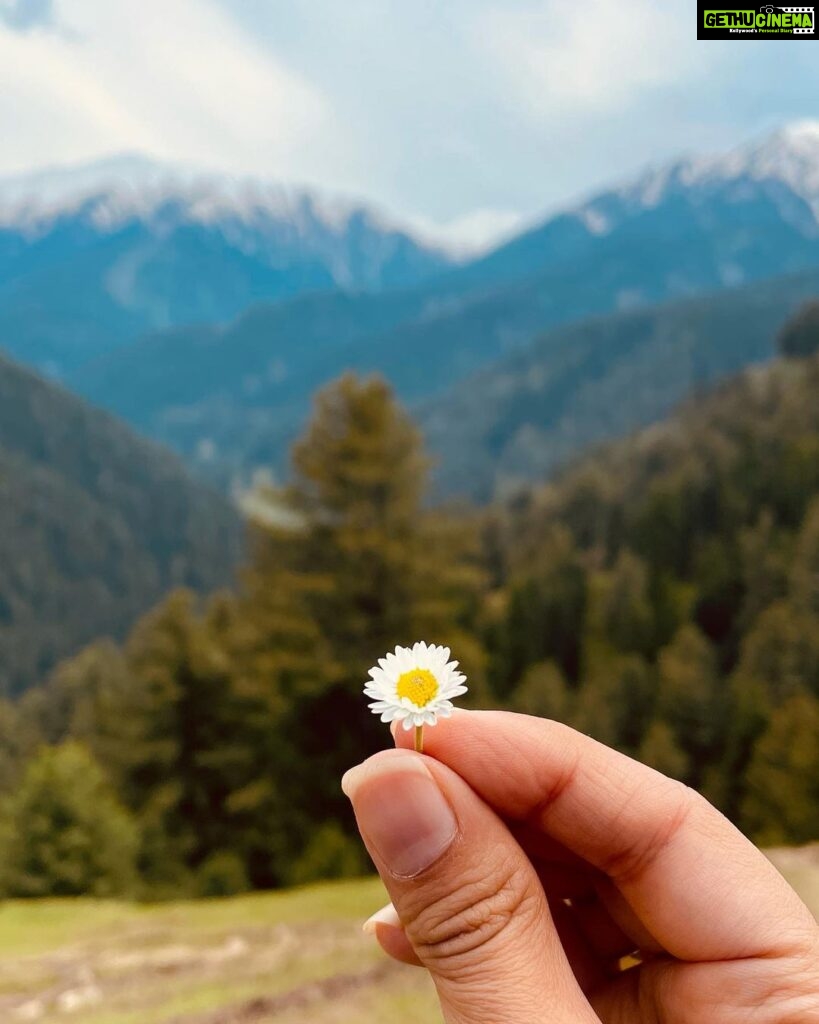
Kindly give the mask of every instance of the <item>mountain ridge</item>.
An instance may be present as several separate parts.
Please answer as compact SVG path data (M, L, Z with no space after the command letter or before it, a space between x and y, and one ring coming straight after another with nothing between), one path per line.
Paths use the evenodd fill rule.
M819 296L819 267L810 270L635 310L610 313L552 329L527 346L481 370L419 407L418 414L431 448L440 459L436 472L439 493L485 499L517 490L533 480L548 478L587 450L660 421L693 392L712 389L721 379L774 356L777 329L802 303Z
M448 256L366 205L346 200L332 200L315 190L283 186L258 178L237 178L127 158L65 171L54 170L0 180L0 335L15 358L60 375L149 331L195 321L227 321L255 302L288 298L310 291L345 288L377 291L414 285L451 264Z

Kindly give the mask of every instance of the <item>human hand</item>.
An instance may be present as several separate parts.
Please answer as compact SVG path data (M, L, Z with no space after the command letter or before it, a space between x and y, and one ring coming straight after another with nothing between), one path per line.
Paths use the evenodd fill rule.
M802 902L766 858L697 793L563 725L505 712L461 712L426 731L424 756L405 749L383 751L347 773L342 785L352 801L362 836L393 901L370 925L384 949L397 959L426 967L434 980L447 1024L819 1024L819 927ZM620 972L619 961L638 950L642 963ZM399 729L395 736L401 748L412 744L412 735Z

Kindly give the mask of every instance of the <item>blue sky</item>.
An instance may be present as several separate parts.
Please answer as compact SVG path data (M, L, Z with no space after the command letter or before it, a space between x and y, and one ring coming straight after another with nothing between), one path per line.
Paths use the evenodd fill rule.
M519 217L528 219L650 163L693 150L722 149L793 118L819 117L819 42L696 42L694 0L504 0L286 0L0 0L0 173L136 150L161 157L322 186L372 200L419 223L451 225L464 234L496 231Z

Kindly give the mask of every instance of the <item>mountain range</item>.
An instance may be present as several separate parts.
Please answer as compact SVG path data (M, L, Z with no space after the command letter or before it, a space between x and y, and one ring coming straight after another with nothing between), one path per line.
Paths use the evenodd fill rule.
M123 423L4 358L0 358L0 697L38 681L56 661L101 635L119 636L172 586L187 586L205 592L229 583L242 549L243 528L237 514L223 497L192 478L174 455L134 435Z
M58 376L151 330L194 321L225 321L259 300L278 300L312 290L397 288L411 285L446 268L451 261L444 253L419 241L368 206L254 178L237 178L159 163L143 157L118 157L89 165L0 179L0 337L5 348L17 358Z
M595 316L615 316L819 267L819 122L799 122L720 156L687 159L648 171L558 213L479 259L445 269L407 287L308 293L253 307L229 323L192 324L153 332L75 368L66 378L72 387L178 451L220 483L264 465L283 466L289 441L302 425L314 388L346 369L384 372L407 402L420 404L437 397L443 407L464 378L499 363L537 342L536 361L548 343L540 337L547 331ZM738 361L759 357L760 345L755 341ZM719 337L702 337L701 346L720 345ZM667 383L648 380L646 386L657 393ZM684 377L675 392L680 397L691 379ZM634 321L615 319L615 332Z
M11 693L41 677L56 660L101 634L121 636L138 615L175 584L207 591L229 581L241 553L243 526L227 499L191 476L175 456L136 434L99 405L181 454L188 465L225 489L265 466L284 471L289 443L302 426L315 389L345 370L384 373L421 420L437 462L438 492L487 499L553 473L582 450L661 418L686 395L771 354L777 327L801 302L819 293L819 123L798 123L724 155L677 161L568 207L483 256L461 263L365 206L251 179L239 181L132 159L0 180L0 346L31 368L62 379L59 386L0 356L0 685Z

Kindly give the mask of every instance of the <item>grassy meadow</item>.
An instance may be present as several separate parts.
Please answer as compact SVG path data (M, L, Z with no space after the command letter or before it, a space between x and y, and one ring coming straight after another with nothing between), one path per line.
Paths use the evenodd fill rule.
M362 921L387 900L379 882L372 879L228 899L143 905L91 900L8 901L0 906L0 1021L89 1024L289 1024L325 1024L384 1021L425 1023L440 1019L430 985L421 973L389 962L361 930Z
M422 972L389 962L361 931L361 921L386 900L379 882L369 879L223 900L170 903L148 906L94 900L10 901L0 906L0 1020L47 1024L272 1024L368 1024L387 1020L394 1024L434 1024L440 1017L431 987ZM819 848L776 851L770 855L819 916Z

